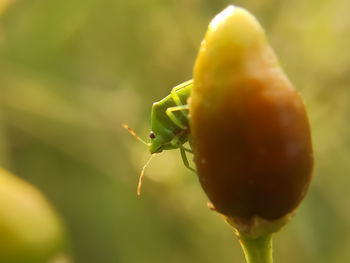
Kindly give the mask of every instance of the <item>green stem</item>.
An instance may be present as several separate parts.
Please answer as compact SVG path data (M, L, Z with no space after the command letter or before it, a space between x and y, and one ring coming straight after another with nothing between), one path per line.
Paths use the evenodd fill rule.
M272 252L272 234L268 234L255 238L249 237L245 235L239 234L238 238L243 249L247 263L273 263Z

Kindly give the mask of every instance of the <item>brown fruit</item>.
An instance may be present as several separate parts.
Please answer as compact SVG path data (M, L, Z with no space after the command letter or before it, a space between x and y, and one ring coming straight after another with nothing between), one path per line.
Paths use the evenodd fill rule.
M247 219L258 217L269 220L279 219L294 210L306 194L311 178L313 159L310 129L305 107L301 98L283 72L272 49L267 42L263 29L254 17L248 11L230 5L212 20L201 46L194 68L194 84L190 101L190 125L198 174L202 186L216 210L226 216Z

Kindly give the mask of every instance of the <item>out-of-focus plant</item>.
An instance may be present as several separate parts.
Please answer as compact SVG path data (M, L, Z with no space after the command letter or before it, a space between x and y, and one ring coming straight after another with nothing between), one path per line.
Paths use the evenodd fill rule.
M0 262L13 263L53 263L57 262L66 263L71 262L66 254L66 239L62 223L57 214L42 194L33 186L21 179L0 168Z
M5 11L8 6L12 1L13 0L0 0L0 15Z

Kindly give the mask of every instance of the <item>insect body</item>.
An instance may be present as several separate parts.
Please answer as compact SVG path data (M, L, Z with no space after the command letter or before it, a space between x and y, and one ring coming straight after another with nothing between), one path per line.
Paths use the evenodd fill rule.
M173 88L170 95L158 102L155 102L152 107L151 118L151 122L152 130L150 134L151 141L150 146L150 153L158 153L164 150L168 150L172 149L181 148L182 144L188 141L189 132L188 115L188 109L187 100L190 95L192 87L192 80L190 80Z
M151 143L147 143L140 139L128 126L124 124L123 127L129 130L130 133L148 146L152 155L151 157L142 170L140 177L138 189L138 196L140 193L141 184L145 169L154 155L163 151L179 148L185 166L192 171L196 171L189 164L186 154L186 152L192 153L192 147L189 128L188 113L189 108L187 101L190 96L193 81L189 80L173 88L170 94L163 99L153 104L151 114L151 126L152 130L150 134ZM182 145L189 141L190 150Z

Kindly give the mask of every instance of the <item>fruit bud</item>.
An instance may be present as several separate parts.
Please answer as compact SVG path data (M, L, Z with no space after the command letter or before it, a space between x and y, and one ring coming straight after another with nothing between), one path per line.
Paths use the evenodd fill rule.
M67 253L67 243L65 231L61 221L58 215L39 190L30 184L19 178L0 168L0 262L13 263L49 263L58 262L67 263L71 261Z
M195 161L200 182L216 210L227 218L228 222L247 234L259 235L263 232L274 232L285 222L288 216L298 205L306 194L311 178L313 159L310 129L305 107L301 98L282 70L275 55L266 38L264 31L255 17L243 8L229 6L212 20L201 46L194 68L194 82L190 102L190 125L194 148Z

